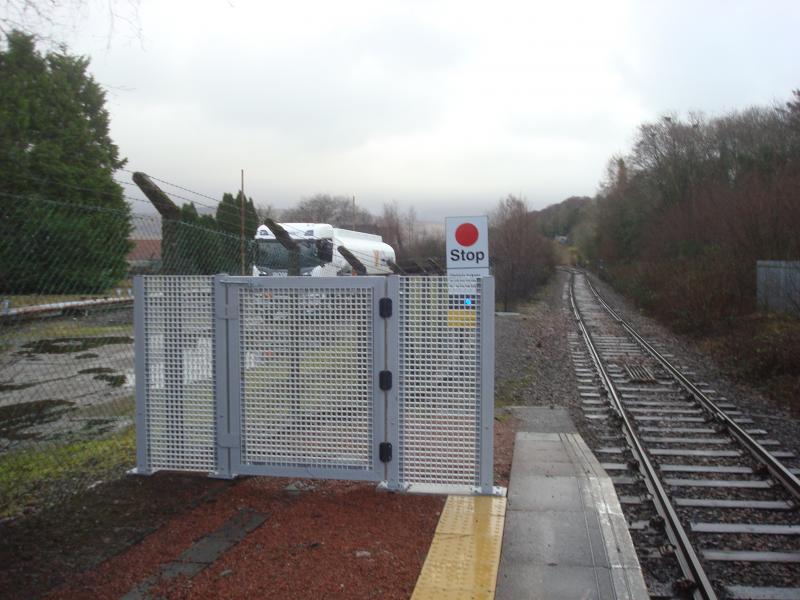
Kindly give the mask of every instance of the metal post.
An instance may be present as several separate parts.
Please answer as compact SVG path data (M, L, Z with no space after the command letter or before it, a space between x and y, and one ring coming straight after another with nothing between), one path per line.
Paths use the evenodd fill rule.
M363 263L344 246L341 245L337 248L340 254L351 266L354 272L359 276L363 276L367 275L367 270Z
M136 389L135 394L136 416L136 467L130 473L139 474L150 474L148 454L147 407L147 390L148 384L146 368L145 317L145 286L143 276L139 275L134 277L133 285L134 289L134 362Z
M232 477L230 450L234 442L231 429L231 415L228 378L228 318L227 287L222 280L225 275L215 275L213 282L214 325L213 340L215 384L214 400L216 424L216 470L211 476L228 479Z
M386 340L385 345L385 368L392 373L394 382L391 389L386 392L384 397L385 407L385 440L391 444L393 449L393 457L386 467L385 477L388 489L394 490L399 489L400 467L401 454L399 424L400 418L399 395L399 388L401 384L401 375L399 367L399 351L400 277L395 274L386 278L387 282L387 297L392 300L393 314L389 319L385 319Z
M184 258L181 254L185 251L179 245L180 210L168 196L145 173L135 172L132 177L133 180L158 211L161 216L162 228L162 263L161 274L180 274L183 269Z
M226 297L226 311L227 333L226 337L228 393L227 403L228 411L228 429L229 435L227 441L231 470L230 475L235 476L238 468L241 464L241 419L242 411L241 368L242 360L240 342L239 286L228 284L222 286ZM221 283L228 283L223 276Z
M245 207L246 197L244 191L244 173L242 168L241 173L241 187L240 210L240 245L241 275L246 275L245 264Z
M481 399L480 450L480 493L485 494L493 494L493 435L494 413L494 381L495 359L495 329L494 325L495 311L495 283L493 277L480 277L478 281L481 301L480 306L480 346L481 358L480 363Z
M265 218L264 223L270 230L279 242L288 252L287 276L300 276L300 246L292 239L290 234L279 224L269 218Z

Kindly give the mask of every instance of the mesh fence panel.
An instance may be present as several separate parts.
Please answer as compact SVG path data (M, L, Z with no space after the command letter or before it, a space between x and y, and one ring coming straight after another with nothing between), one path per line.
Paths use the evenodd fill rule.
M346 287L346 277L341 287L297 288L239 288L242 434L242 464L281 467L323 468L329 467L362 470L372 469L373 411L373 289Z
M134 390L132 274L175 275L210 275L221 272L248 274L257 251L250 232L245 240L230 232L239 230L239 217L225 219L183 210L180 220L168 221L153 213L149 202L132 205L141 212L63 201L40 194L0 194L0 427L0 518L17 515L31 508L54 502L100 481L121 476L136 463ZM196 396L202 385L194 373L205 368L209 349L194 345L185 359L189 387ZM194 300L187 303L183 320L199 306ZM207 454L195 462L198 469L208 468ZM188 449L196 431L179 442ZM183 426L195 431L191 417ZM154 455L153 466L157 468L161 459ZM185 458L187 468L193 459Z
M478 485L480 474L481 377L480 364L481 330L479 317L481 300L480 289L474 277L400 277L399 348L400 480L405 483Z
M11 516L61 499L99 481L122 474L135 463L132 298L126 258L133 245L128 236L136 217L126 212L52 201L40 197L0 197L0 358L0 517Z
M152 470L164 469L195 471L199 470L214 471L216 467L215 414L215 390L213 340L213 279L209 277L152 276L144 278L144 353L145 377L144 388L146 412L145 419L147 442L147 469Z
M148 461L151 468L213 469L211 414L207 402L215 385L208 371L214 353L209 344L212 322L209 291L209 276L216 273L249 274L253 261L264 261L249 232L244 240L236 234L240 222L182 209L180 220L162 220L146 202L139 213L62 201L43 195L0 194L0 401L0 517L13 516L125 473L136 463L134 387L132 274L199 276L184 288L165 289L164 306L151 305L152 324L170 314L186 327L177 335L161 320L146 351L165 360L147 375L154 406L148 423L154 444ZM300 311L293 324L280 320L280 310L271 308L274 330L245 328L242 344L273 344L272 375L263 371L264 357L243 346L245 394L260 399L245 407L245 426L263 423L282 439L282 447L268 445L252 429L244 431L246 459L255 463L337 465L360 470L374 460L370 443L372 358L354 349L370 342L368 328L362 327L369 311L368 291L337 291L316 297L312 291L292 296ZM447 443L458 431L474 433L476 410L465 401L469 391L463 355L456 363L444 356L453 343L471 352L479 331L443 325L449 312L416 304L407 306L406 325L412 336L402 346L408 371L404 403L406 478L432 481L434 470L448 473L446 480L463 482L471 477L467 447ZM403 283L411 298L451 302L441 283L423 279ZM272 385L294 397L294 405L266 411L264 402L278 401ZM327 384L299 393L299 386L306 386L315 369L332 372ZM443 426L442 432L430 424L412 435L411 426L425 413ZM292 333L304 328L315 331L288 351L285 346ZM182 420L171 414L179 395L168 387L181 388L186 406ZM290 383L292 355L311 365L296 372L297 384ZM443 453L427 467L422 457L434 446ZM444 393L447 400L425 405L428 392ZM170 350L170 335L187 347L183 354ZM245 309L270 312L252 296ZM180 377L173 371L180 362L184 372ZM445 364L452 366L453 375L444 375ZM448 453L454 455L454 461L439 460ZM309 435L312 425L323 435Z

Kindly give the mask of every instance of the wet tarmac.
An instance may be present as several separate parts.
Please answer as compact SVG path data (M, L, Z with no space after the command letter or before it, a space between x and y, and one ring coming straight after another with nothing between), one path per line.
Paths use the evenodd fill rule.
M66 441L89 438L123 429L133 423L134 405L133 343L130 311L114 311L108 314L92 315L81 319L71 318L48 319L0 329L0 453L46 442Z

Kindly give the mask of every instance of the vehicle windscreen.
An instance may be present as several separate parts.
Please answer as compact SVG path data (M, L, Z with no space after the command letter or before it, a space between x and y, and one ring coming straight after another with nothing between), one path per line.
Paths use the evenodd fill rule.
M283 247L278 240L257 240L257 251L256 264L260 269L281 270L288 270L289 253L287 249ZM316 244L314 240L296 240L300 249L300 262L299 266L301 270L315 267L321 264L320 260L316 255Z

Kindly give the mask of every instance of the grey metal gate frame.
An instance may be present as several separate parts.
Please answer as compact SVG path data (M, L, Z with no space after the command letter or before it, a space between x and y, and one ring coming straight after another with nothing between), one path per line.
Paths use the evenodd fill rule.
M235 475L261 475L379 481L385 478L385 469L379 460L381 443L385 442L384 413L386 404L385 391L380 389L380 371L384 369L386 348L385 329L379 322L380 300L385 297L385 277L333 278L276 278L230 277L222 276L215 279L217 339L226 339L228 344L218 344L219 351L216 358L217 373L226 373L227 377L217 377L217 397L227 399L217 403L217 435L220 460L217 474L224 477ZM367 454L368 463L365 468L334 466L292 466L268 463L256 464L243 458L243 445L248 444L244 424L247 402L245 395L246 383L244 375L246 361L242 354L242 338L248 325L240 311L242 294L276 294L289 292L289 301L296 302L301 295L290 292L311 291L319 295L317 307L312 306L309 310L323 310L323 306L336 291L369 290L369 316L361 325L370 325L371 346L364 353L371 361L369 372L363 372L369 388L370 411L363 416L369 418L370 442ZM299 328L294 313L289 343L297 347L309 333ZM298 364L289 368L290 376L300 369ZM299 361L296 350L291 360ZM313 317L308 322L317 323Z
M471 281L476 293L453 292L448 279L399 277L261 278L219 275L205 278L158 276L136 278L135 338L137 393L137 473L148 474L158 470L202 470L205 464L210 476L228 478L241 474L374 481L391 490L414 492L502 494L493 484L494 280L488 277ZM401 354L417 351L437 366L438 373L401 372ZM434 290L420 296L412 307L412 283ZM468 337L472 354L460 355L455 349ZM194 294L194 305L182 299L187 289ZM191 459L193 451L204 457L201 461ZM404 379L414 390L402 389ZM458 319L472 318L471 326Z

